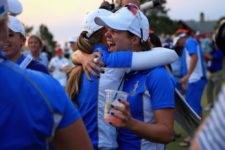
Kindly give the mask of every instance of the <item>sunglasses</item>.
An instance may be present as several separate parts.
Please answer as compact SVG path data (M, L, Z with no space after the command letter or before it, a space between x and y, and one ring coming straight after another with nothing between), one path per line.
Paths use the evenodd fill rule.
M143 29L141 27L141 18L138 6L134 4L130 3L129 4L124 6L125 7L135 16L137 16L140 28L141 38L142 41L143 39Z

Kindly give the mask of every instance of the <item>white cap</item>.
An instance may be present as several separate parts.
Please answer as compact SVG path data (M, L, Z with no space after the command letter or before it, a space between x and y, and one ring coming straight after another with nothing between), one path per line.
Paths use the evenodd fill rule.
M8 24L8 28L14 32L19 33L23 35L25 38L25 28L23 24L15 17L13 16L9 16Z
M149 23L147 17L140 11L136 5L132 4L128 4L128 5L120 9L111 15L109 16L99 16L95 18L95 22L99 25L108 27L112 29L124 31L128 31L134 34L142 39L142 40L147 41L149 37Z
M108 16L112 14L113 13L109 11L104 9L96 9L96 10L89 12L85 18L83 22L83 31L87 31L88 32L87 36L89 37L95 32L101 28L103 27L98 25L97 25L94 20L96 18L94 17L101 16Z
M17 15L21 13L23 9L21 3L17 0L0 0L0 20L1 20L3 16L7 13L10 13L12 15Z
M183 37L184 37L188 36L184 33L182 33L180 34L173 39L173 46L176 46L177 42Z
M72 36L69 38L69 42L74 42L74 44L77 40L77 37L76 36Z

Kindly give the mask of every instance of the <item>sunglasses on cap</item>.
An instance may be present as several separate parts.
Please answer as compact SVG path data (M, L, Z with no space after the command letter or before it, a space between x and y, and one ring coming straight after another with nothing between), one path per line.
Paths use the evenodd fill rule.
M135 16L137 16L140 28L141 38L142 41L143 39L143 29L141 27L141 19L140 21L141 18L139 10L140 10L138 6L134 4L130 3L129 4L124 6L125 7Z

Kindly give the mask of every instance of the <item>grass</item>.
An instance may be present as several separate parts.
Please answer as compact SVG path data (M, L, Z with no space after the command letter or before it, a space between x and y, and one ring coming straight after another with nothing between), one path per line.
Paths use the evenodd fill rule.
M186 138L188 134L175 122L175 130L183 135L182 136L182 137L177 139L173 142L171 142L171 143L167 145L167 150L188 150L188 148L180 147L179 145L179 141L180 143L183 139L184 141L185 136ZM205 118L208 114L208 112L204 111L204 107L205 108L207 104L206 93L206 89L203 94L202 101L203 111L203 115ZM224 77L223 83L225 80L225 69L223 69L223 73Z

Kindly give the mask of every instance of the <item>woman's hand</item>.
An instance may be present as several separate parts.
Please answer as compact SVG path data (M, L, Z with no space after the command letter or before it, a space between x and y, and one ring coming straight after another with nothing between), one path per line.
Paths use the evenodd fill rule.
M135 119L131 116L130 112L130 108L129 103L125 100L119 100L119 102L123 104L124 107L121 107L113 105L111 106L113 110L111 114L109 114L121 120L121 123L119 124L115 124L111 122L109 123L116 127L129 129L133 124L134 120Z
M104 66L104 64L99 58L103 55L99 52L95 52L91 54L87 54L82 52L78 50L78 51L75 52L72 57L72 60L75 65L77 64L81 64L88 80L91 80L90 73L96 77L99 77L99 74L94 71L95 70L99 71L99 72L103 73L104 71L102 67Z

